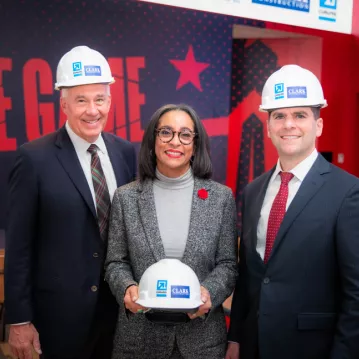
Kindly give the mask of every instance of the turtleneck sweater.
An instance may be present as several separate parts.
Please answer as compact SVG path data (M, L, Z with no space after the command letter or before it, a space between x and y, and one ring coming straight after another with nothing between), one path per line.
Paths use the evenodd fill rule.
M176 178L170 178L165 176L156 169L156 178L153 182L153 188L158 225L166 257L171 258L182 259L186 244L188 235L191 211L194 184L194 180L191 168L183 175Z

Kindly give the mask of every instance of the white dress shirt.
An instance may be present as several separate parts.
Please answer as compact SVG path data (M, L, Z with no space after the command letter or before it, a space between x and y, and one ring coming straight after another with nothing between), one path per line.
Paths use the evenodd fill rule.
M94 203L96 210L96 203L95 192L91 172L91 154L87 150L91 144L80 137L73 131L66 121L65 127L70 138L74 146L77 156L79 160L87 181L92 195ZM116 179L114 172L107 150L105 143L101 134L93 144L97 145L99 149L97 153L98 153L103 171L105 176L110 196L110 200L112 201L114 193L117 188L117 184Z
M269 182L263 203L257 229L257 244L256 249L263 260L264 258L267 230L269 216L272 205L280 187L281 181L279 173L282 171L279 159ZM288 185L288 197L286 205L286 211L298 191L302 182L314 163L318 156L318 151L315 149L309 156L290 171L294 176Z

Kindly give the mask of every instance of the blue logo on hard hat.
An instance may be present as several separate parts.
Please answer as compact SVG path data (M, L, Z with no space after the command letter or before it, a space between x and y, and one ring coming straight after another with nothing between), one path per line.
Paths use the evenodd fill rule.
M101 76L101 68L100 66L90 65L85 65L84 68L85 76Z
M274 86L275 100L284 98L284 83L277 83L279 84L275 84Z
M171 287L171 298L190 298L190 287L188 286L180 286L174 285L172 286Z
M156 297L166 297L167 295L167 280L158 280L157 283L156 293Z
M80 62L74 62L72 63L73 75L74 77L81 76L82 76L82 63Z
M304 86L296 86L294 87L288 87L287 90L287 98L307 98L307 88Z

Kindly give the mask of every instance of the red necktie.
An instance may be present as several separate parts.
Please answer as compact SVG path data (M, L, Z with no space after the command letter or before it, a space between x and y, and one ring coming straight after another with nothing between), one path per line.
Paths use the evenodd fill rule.
M108 226L110 211L111 204L110 197L105 176L101 164L100 159L97 152L98 148L95 144L91 144L87 151L91 154L91 171L95 194L98 223L101 236L104 241L106 241L108 232Z
M280 172L281 179L281 183L280 188L274 200L269 214L267 231L265 252L264 259L264 263L267 263L268 259L269 259L274 242L286 211L286 205L288 197L288 184L294 176L292 173L286 172Z

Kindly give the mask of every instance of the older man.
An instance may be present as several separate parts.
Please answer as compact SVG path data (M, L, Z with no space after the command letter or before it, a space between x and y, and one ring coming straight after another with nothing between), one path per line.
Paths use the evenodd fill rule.
M106 124L111 103L110 84L114 82L108 62L100 53L85 46L77 46L64 55L58 64L56 89L61 90L60 106L67 117L66 125L57 131L20 147L14 167L10 175L8 219L6 236L5 288L7 321L11 324L9 342L15 356L24 359L31 358L32 347L46 359L73 358L80 359L111 358L112 341L117 315L117 303L103 277L103 267L107 241L108 221L112 197L116 188L134 179L136 170L136 160L134 148L129 142L103 131Z

